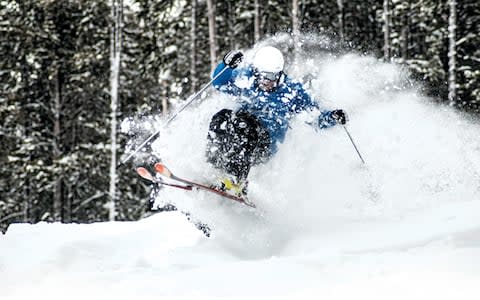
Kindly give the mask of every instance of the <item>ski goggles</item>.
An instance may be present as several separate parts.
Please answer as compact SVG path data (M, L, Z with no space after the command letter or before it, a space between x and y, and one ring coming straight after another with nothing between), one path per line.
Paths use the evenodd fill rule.
M281 74L281 72L264 72L256 71L255 74L256 77L261 80L265 80L276 81L280 78Z

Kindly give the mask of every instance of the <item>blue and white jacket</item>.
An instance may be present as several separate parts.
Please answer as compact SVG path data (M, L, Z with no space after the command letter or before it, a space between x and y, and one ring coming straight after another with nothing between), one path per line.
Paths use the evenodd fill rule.
M252 65L244 68L238 68L234 69L228 68L217 78L213 82L214 87L220 91L239 97L240 101L240 110L248 112L255 116L268 132L271 139L271 145L270 149L272 154L277 151L277 143L282 143L284 139L289 126L289 122L295 114L308 110L319 109L318 105L309 95L300 83L292 80L287 75L283 74L279 84L275 90L270 92L266 92L258 88L255 79ZM331 117L331 111L321 111L318 120L318 128L327 128L336 125L336 121ZM221 62L212 74L212 79L225 68L224 62Z

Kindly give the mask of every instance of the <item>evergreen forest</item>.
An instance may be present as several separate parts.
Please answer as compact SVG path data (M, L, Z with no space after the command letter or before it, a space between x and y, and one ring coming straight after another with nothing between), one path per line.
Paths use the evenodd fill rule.
M270 0L108 0L0 0L0 231L5 232L11 223L63 222L86 223L112 220L123 221L140 219L149 214L149 195L151 188L132 171L132 164L116 169L132 137L122 133L119 128L123 119L167 114L170 108L186 99L209 81L212 69L230 49L251 49L257 42L279 34L289 35L293 42L309 34L327 37L335 47L330 50L336 53L354 52L404 66L415 81L420 82L424 93L439 102L475 115L480 114L480 2L476 0ZM301 51L302 43L294 42L288 51ZM147 138L151 131L135 139Z

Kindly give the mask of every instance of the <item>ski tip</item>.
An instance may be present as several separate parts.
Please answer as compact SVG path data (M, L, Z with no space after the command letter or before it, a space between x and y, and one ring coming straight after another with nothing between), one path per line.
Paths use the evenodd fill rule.
M165 176L170 177L171 175L171 173L165 165L161 163L155 163L154 167L155 171Z
M163 164L159 163L155 163L154 166L155 171L159 173L164 173L165 171L165 166Z
M142 167L137 167L136 172L143 178L149 180L153 180L153 178L151 174L146 168Z

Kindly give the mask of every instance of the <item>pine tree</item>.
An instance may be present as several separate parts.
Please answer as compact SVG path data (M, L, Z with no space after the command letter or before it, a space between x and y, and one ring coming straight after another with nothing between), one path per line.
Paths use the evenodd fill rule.
M48 13L42 6L43 2L33 1L4 1L5 6L1 8L3 19L2 37L6 37L6 40L2 39L2 57L6 58L2 63L1 69L6 83L2 88L6 96L3 100L8 103L7 110L2 109L2 113L12 112L11 116L7 118L2 125L10 142L5 151L7 159L2 168L7 180L6 190L2 195L6 196L3 201L19 203L8 213L16 214L22 211L22 217L7 221L35 221L51 218L53 205L51 184L52 176L52 148L51 111L49 104L49 83L48 79L53 53L53 41L49 38L50 24L47 18ZM13 135L19 136L14 140Z
M426 94L434 96L441 101L447 100L447 79L448 61L447 57L448 13L448 8L445 3L432 0L417 0L403 1L397 0L392 2L392 57L396 60L405 64L410 70L414 78L423 84Z
M473 0L466 0L462 1L457 1L457 13L459 22L457 22L457 67L457 105L469 111L480 112L480 70L478 66L480 65L480 51L478 46L480 43L480 35L477 33L480 32L480 2Z
M450 5L449 14L448 30L449 44L449 48L448 55L449 59L448 64L448 100L450 105L453 106L455 105L457 100L456 85L457 85L456 78L456 74L457 70L456 65L456 58L457 54L456 49L456 37L457 15L457 5L456 0L449 0L449 7Z

